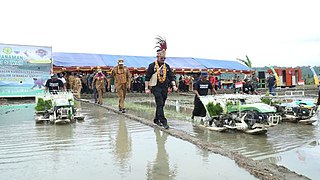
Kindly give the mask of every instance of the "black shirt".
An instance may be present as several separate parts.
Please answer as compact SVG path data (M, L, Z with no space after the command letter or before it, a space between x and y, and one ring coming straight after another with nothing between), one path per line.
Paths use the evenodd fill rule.
M45 87L46 87L50 90L48 91L58 90L62 90L64 86L63 82L61 80L57 79L54 81L52 79L48 79L45 85Z
M207 80L203 82L200 78L194 85L194 90L197 90L200 96L203 96L208 95L208 89L213 89L213 87L211 83Z
M157 84L158 85L159 85L163 84L167 86L171 81L175 81L175 77L172 72L170 66L168 64L164 63L166 66L166 80L162 83L160 83L158 79ZM149 65L149 66L146 72L145 82L146 81L150 81L151 77L156 71L155 66L155 62L154 62L150 64ZM161 71L164 68L161 68L160 72L161 77L163 73L163 71ZM161 67L161 65L158 66Z

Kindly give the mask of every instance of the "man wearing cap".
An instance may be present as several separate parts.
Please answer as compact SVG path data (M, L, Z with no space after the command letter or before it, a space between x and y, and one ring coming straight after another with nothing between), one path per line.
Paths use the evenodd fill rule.
M216 90L215 90L210 82L207 78L208 77L208 73L206 72L201 72L201 74L200 79L196 82L194 83L194 87L193 87L195 95L194 102L194 109L192 115L192 119L194 119L194 116L198 116L205 117L206 115L206 110L203 104L200 99L200 96L204 96L208 95L208 90L211 89L211 95L213 91L215 95L216 94L217 94Z
M119 111L122 111L122 113L125 113L126 110L124 106L124 102L127 90L128 84L129 86L130 73L128 69L124 66L124 61L123 59L119 59L118 61L118 65L113 68L111 74L111 79L114 79L115 81L115 88L116 88L119 100L119 105L118 103Z
M98 104L102 105L103 103L103 95L105 84L106 78L104 74L103 74L101 69L98 69L96 74L94 76L92 82L92 87L95 87L98 93Z
M169 83L173 83L172 84L174 91L178 91L175 82L175 77L172 72L169 65L165 63L166 56L165 58L165 56L167 47L166 42L163 38L159 37L160 38L157 38L159 46L157 46L161 49L157 50L157 58L153 63L149 64L146 74L145 81L145 91L148 95L151 91L155 98L156 106L156 111L155 115L154 122L156 125L161 126L161 125L166 129L170 128L169 127L167 123L167 119L165 117L164 112L164 108L165 102L167 98L168 90Z
M54 74L50 77L52 78L47 80L45 85L45 89L44 89L46 93L49 89L49 92L53 92L57 91L66 90L66 88L63 83L59 78L58 80L58 76L55 74Z

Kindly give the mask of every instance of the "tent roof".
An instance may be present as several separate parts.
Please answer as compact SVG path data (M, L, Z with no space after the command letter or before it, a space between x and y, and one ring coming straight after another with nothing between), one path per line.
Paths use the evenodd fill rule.
M124 60L124 65L128 67L136 67L134 68L148 67L149 64L155 59L154 57L140 56L135 56L117 55L100 55L102 59L105 64L105 66L110 66L112 67L117 65L118 63L118 59L120 59L120 58Z
M187 57L168 57L167 56L166 61L170 66L171 68L175 68L198 69L204 69L207 68L195 60L193 59L195 58Z
M220 69L238 70L251 70L250 68L236 61L224 60L205 59L198 58L194 58L196 61L203 65L207 68Z
M138 56L116 55L97 54L75 53L66 53L58 52L53 54L53 62L54 66L67 67L93 67L97 66L112 67L117 65L118 59L124 59L124 65L130 68L147 68L149 64L155 60L155 57L147 56ZM223 60L203 59L199 58L183 57L167 57L166 61L170 66L172 68L197 69L217 69L240 70L252 70L244 65L236 61Z
M53 53L53 64L56 66L68 67L77 66L105 66L105 64L103 61L103 60L100 55L96 54L75 53Z

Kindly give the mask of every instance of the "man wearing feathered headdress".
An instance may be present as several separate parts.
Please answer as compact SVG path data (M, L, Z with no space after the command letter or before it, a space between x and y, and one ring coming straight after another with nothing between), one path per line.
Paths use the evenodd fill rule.
M155 116L154 121L155 124L161 126L161 125L166 129L170 128L169 127L167 123L167 120L164 115L164 108L165 102L167 98L169 83L171 83L175 92L177 89L175 82L175 77L172 72L169 65L165 63L166 55L167 44L165 39L160 36L156 38L158 44L157 48L159 48L157 51L157 58L153 63L149 64L149 66L146 73L145 82L145 91L148 95L152 92L155 98L156 106L156 112Z

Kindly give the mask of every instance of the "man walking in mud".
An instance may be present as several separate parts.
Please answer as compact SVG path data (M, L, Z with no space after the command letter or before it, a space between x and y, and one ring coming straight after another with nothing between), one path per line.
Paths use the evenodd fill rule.
M98 104L102 105L103 103L103 95L105 84L106 78L104 74L103 74L101 69L98 69L98 71L93 78L92 85L93 88L94 86L97 90L98 94Z
M148 95L152 92L155 98L156 106L156 111L154 121L154 123L159 126L163 125L162 126L166 129L170 128L169 127L167 121L164 114L164 108L165 102L167 98L168 90L169 83L173 83L172 84L174 91L177 91L177 89L174 76L171 70L169 65L165 63L167 45L165 39L158 37L159 38L155 38L158 40L159 48L157 51L157 58L153 63L149 64L146 74L145 81L145 91Z
M123 114L124 112L125 114L126 110L124 106L124 102L127 90L130 80L130 73L128 69L124 66L124 61L123 59L119 59L118 61L118 65L114 67L111 73L111 79L114 79L115 81L115 85L117 92L119 100L119 105L118 103L119 111L122 111Z
M213 87L211 83L207 80L208 74L207 72L201 72L201 76L199 80L196 82L195 83L193 88L194 90L195 95L194 102L194 109L192 113L192 119L194 119L194 116L206 117L206 110L203 104L200 99L200 96L204 96L208 95L208 91L210 88L211 93L217 94L217 92Z

